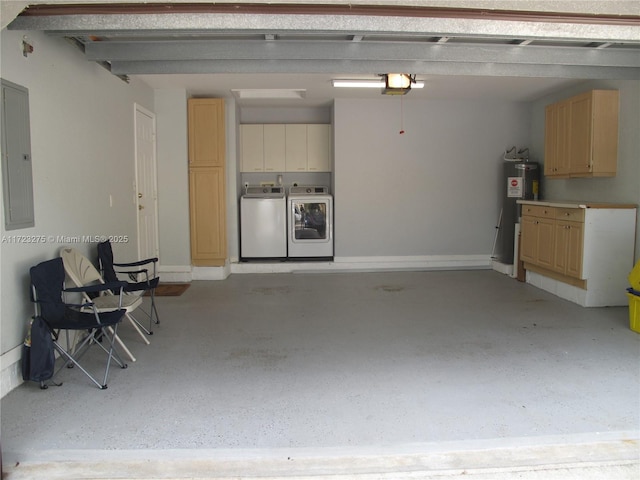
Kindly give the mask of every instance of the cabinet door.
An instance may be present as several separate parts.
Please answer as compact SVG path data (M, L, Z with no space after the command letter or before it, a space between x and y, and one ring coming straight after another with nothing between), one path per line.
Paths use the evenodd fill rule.
M597 90L593 92L593 103L592 108L593 122L592 145L591 159L592 165L592 174L599 176L615 176L617 171L618 143L619 103L619 92L616 90Z
M576 222L567 222L569 227L568 231L567 246L567 255L566 274L573 277L582 278L583 239L584 224Z
M285 140L286 146L286 172L294 172L307 171L307 126L304 124L287 124L285 127L286 136Z
M542 267L548 268L552 268L554 260L554 248L555 220L543 218L537 218L537 264Z
M568 139L570 124L569 103L565 101L547 106L545 110L545 149L544 172L545 176L567 176L569 172L569 139Z
M264 171L264 136L263 125L259 124L248 124L240 126L241 144L241 172L260 172Z
M527 216L523 216L521 222L521 235L520 258L523 262L536 263L537 239L537 221L536 217Z
M211 167L189 169L190 213L191 255L193 265L200 266L219 266L224 265L226 258L225 200L224 186L225 177L223 168Z
M330 126L322 124L311 124L307 126L307 165L308 171L329 172L330 170Z
M268 172L284 172L286 169L286 136L284 124L266 124L264 127L264 170Z
M570 172L570 149L569 136L571 116L569 103L565 101L558 104L557 109L557 136L556 155L555 174L561 176L567 176Z
M557 220L555 228L555 245L553 270L565 275L577 278L581 278L582 272L582 266L583 224L578 222L566 221Z
M553 270L565 275L567 271L568 258L569 230L568 222L564 221L556 221L554 241L555 243L554 252Z
M545 136L544 159L544 176L552 176L557 174L558 156L559 153L558 148L558 104L547 105L545 109Z
M569 169L572 174L581 174L591 172L592 164L591 158L592 144L592 99L590 93L575 97L570 100L570 129L568 137L569 139Z
M197 98L188 100L188 124L189 146L189 166L224 166L225 160L224 109L224 100L217 98Z

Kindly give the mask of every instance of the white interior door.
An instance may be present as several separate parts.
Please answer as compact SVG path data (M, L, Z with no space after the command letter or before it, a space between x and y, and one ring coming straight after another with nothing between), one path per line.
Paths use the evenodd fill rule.
M158 235L157 184L156 178L155 115L139 105L135 105L135 112L136 173L136 194L138 218L138 252L140 260L159 256Z

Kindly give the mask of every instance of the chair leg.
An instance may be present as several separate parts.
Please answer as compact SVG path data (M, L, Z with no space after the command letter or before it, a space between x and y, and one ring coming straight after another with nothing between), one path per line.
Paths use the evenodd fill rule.
M157 325L161 324L160 323L160 321L155 302L155 289L152 289L151 292L150 296L151 300L151 311L150 324L152 319L153 315L155 315L155 320L152 321Z
M153 335L153 332L149 329L148 329L139 321L132 315L132 320L136 323L137 327L143 331L147 335ZM150 315L145 311L140 308L141 311L146 315L150 317Z
M75 344L72 347L72 354L61 346L57 341L54 341L54 347L63 358L64 362L53 375L52 380L64 369L71 366L79 368L99 389L107 389L107 381L112 361L115 361L122 369L127 368L127 364L123 362L116 350L115 345L117 334L117 324L114 328L110 327L103 329L95 329L90 332L79 345ZM107 359L102 384L87 370L81 365L79 361L85 354L91 345L95 345L101 348L107 355ZM102 338L108 342L108 347L105 347L101 342L96 340L96 336L99 332L102 333Z
M101 388L107 389L107 380L112 359L115 360L123 369L127 368L127 364L124 363L120 358L115 349L115 345L114 344L117 333L117 329L118 325L113 328L113 333L110 337L105 331L103 336L107 339L109 343L109 347L108 351L103 345L99 345L107 352L108 358L103 381L103 387Z
M71 365L75 366L81 370L98 388L103 389L107 386L99 383L79 362L56 341L54 341L54 347L63 358L64 362L53 375L52 380L65 368ZM74 348L74 352L80 352L84 353L83 349L89 345L94 339L94 332L86 337L82 343Z
M107 327L106 329L102 329L101 335L103 339L106 338L109 343L109 347L108 349L100 342L96 343L109 357L109 365L112 357L118 365L122 368L127 368L127 366L122 359L115 348L115 336L117 336L117 325L115 328Z
M130 313L126 313L125 315L128 319L134 328L146 344L149 345L150 343L146 336L140 329L137 321Z
M114 338L115 340L120 346L121 347L132 362L136 362L136 359L118 335L114 333L112 327L108 327L109 331L114 334Z
M155 303L155 289L150 289L150 305L148 311L141 308L141 311L148 317L149 321L149 327L147 328L140 322L136 320L139 327L148 335L153 335L153 324L159 325L160 323L157 309Z

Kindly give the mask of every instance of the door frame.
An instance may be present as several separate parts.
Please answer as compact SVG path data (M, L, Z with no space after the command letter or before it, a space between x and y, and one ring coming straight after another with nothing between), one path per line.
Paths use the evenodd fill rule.
M138 136L137 132L138 112L151 118L154 139L152 157L152 174L153 178L148 180L150 180L154 190L153 209L155 228L153 233L155 237L155 242L157 250L153 256L159 258L159 236L158 213L158 199L157 176L157 149L156 134L157 130L155 113L145 108L138 103L134 103L134 142L135 172L134 201L136 218L137 246L138 257L140 260L141 252L141 244L139 214L139 200L137 195L139 182L138 153Z

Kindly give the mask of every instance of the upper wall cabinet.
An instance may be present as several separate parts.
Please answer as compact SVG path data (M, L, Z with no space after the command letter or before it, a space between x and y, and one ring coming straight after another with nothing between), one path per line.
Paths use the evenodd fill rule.
M241 172L331 172L330 151L331 153L330 125L324 124L246 124L240 126L241 164Z
M225 167L224 104L219 98L195 98L189 100L188 108L189 140L189 167Z
M593 90L547 106L545 112L545 148L544 175L553 178L615 176L617 165L619 96L617 90Z
M321 124L312 124L307 126L307 167L308 171L327 172L331 170L330 156L331 148L330 126Z

